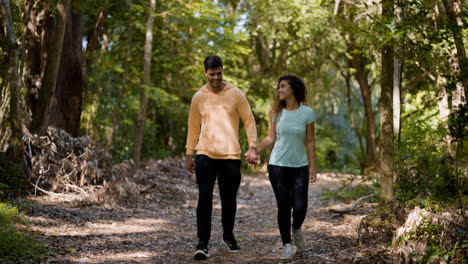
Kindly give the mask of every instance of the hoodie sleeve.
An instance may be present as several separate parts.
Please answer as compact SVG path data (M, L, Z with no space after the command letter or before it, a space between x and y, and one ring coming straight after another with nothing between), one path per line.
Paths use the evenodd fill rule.
M238 112L244 124L244 128L246 132L248 140L249 146L250 147L256 147L257 143L257 133L255 120L253 115L248 101L246 96L243 92L239 90L238 99Z
M188 129L186 147L186 155L191 155L193 154L199 139L201 122L201 115L199 111L198 103L199 101L198 97L199 97L198 93L197 93L193 96L191 104L188 121Z

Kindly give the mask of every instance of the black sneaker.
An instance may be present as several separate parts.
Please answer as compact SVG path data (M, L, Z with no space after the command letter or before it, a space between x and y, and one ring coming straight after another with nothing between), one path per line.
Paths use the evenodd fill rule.
M196 250L194 254L194 258L197 260L202 260L206 259L210 257L207 246L205 243L199 242L196 247Z
M236 241L234 238L223 238L223 242L228 246L229 250L229 252L239 252L241 250Z

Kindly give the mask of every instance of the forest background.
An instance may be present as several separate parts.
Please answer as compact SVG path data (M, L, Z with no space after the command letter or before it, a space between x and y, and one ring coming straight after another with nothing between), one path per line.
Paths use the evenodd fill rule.
M462 210L466 202L468 149L466 145L468 117L466 103L468 88L468 60L466 56L468 37L468 5L462 0L341 0L330 1L308 0L230 0L208 1L103 0L89 1L65 0L1 0L2 30L0 46L0 150L7 153L1 158L17 160L15 164L24 164L24 134L46 135L49 125L62 129L74 137L87 136L97 145L109 152L116 163L132 159L139 165L151 158L180 157L184 156L188 113L192 95L205 83L203 60L207 55L216 54L224 60L224 78L246 93L256 120L259 139L267 134L269 108L274 100L277 78L284 73L293 73L303 78L308 89L308 104L316 113L317 166L319 171L337 171L374 177L382 201L405 204L409 201L430 199L445 205L453 204ZM21 186L17 176L2 177L1 194L7 198ZM239 132L242 149L247 149L246 137L242 127ZM268 151L260 158L264 163L268 160Z

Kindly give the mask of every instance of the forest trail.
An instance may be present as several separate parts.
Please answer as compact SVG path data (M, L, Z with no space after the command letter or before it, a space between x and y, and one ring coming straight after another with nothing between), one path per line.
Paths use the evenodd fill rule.
M51 196L30 197L31 203L27 213L32 229L39 233L39 237L54 251L53 255L46 258L42 263L194 263L193 254L196 241L196 195L181 201L171 201L162 199L148 200L128 206L118 206L109 210L97 205L80 205L73 201ZM278 263L282 247L276 220L276 201L266 174L244 175L238 196L238 210L236 220L235 234L242 249L241 253L229 253L221 240L222 236L220 218L221 210L218 191L215 187L215 193L212 224L212 236L209 247L211 258L197 263ZM383 247L378 245L358 246L357 239L357 219L362 215L368 214L374 205L367 203L345 216L329 213L328 208L340 206L351 206L320 200L320 194L324 188L338 188L342 179L356 176L326 173L318 175L318 181L310 185L308 211L303 230L307 244L306 250L294 256L292 263L384 263ZM195 178L188 179L191 184L185 188L196 191Z

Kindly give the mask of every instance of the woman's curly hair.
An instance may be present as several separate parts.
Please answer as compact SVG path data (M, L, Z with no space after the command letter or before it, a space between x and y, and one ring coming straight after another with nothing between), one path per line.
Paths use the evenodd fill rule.
M298 104L306 104L307 100L307 90L304 83L300 78L293 74L285 74L279 78L277 85L276 94L276 99L270 112L270 120L276 120L280 117L281 112L285 106L285 101L279 99L278 92L279 86L282 80L286 80L292 89L295 98Z

